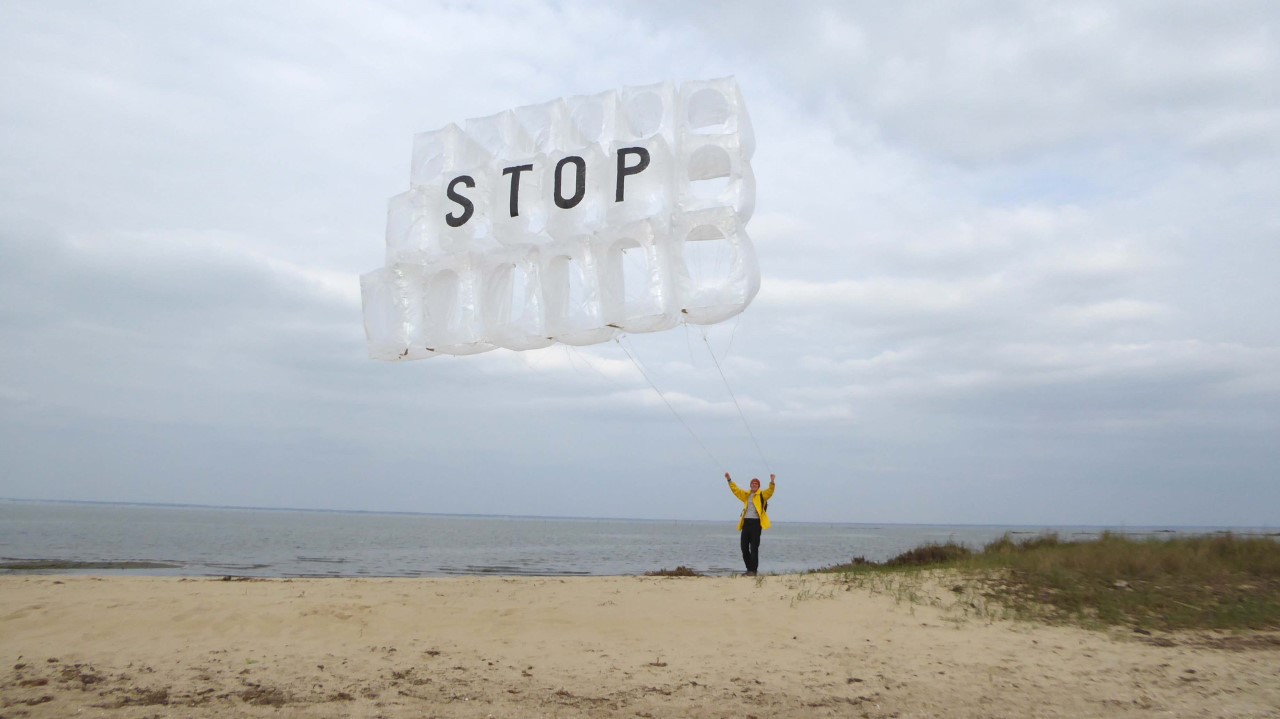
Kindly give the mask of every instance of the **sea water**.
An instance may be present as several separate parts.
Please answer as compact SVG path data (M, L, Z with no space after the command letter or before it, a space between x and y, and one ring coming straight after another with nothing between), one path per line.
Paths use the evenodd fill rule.
M682 521L472 516L91 503L0 501L0 566L0 573L31 572L20 567L34 561L50 563L56 568L38 571L195 576L306 577L407 577L464 575L635 575L683 566L705 574L722 575L743 571L735 521ZM959 526L777 522L762 538L760 570L765 573L799 572L846 562L859 556L879 562L924 543L954 541L976 549L1008 532L1025 536L1054 531L1063 539L1096 536L1104 527ZM1132 527L1111 529L1144 536L1221 531L1226 528ZM125 563L144 563L144 567L120 568ZM76 569L76 563L91 563L99 566Z

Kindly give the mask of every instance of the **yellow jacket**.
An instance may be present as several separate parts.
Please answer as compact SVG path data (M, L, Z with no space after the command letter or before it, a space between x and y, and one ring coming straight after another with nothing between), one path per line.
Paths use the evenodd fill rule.
M771 481L768 487L756 493L753 499L756 510L759 516L762 530L768 530L771 524L761 502L762 499L766 501L771 498L775 490L775 483ZM747 502L751 494L749 490L742 490L731 479L728 483L730 489L737 498L745 503L737 528L740 532L743 526L747 509Z

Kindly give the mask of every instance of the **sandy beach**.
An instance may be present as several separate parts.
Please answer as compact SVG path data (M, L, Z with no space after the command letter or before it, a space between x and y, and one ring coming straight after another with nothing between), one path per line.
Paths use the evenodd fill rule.
M1280 637L1265 633L1161 635L1055 627L1006 619L971 592L949 590L947 575L916 587L851 587L824 575L787 575L756 578L664 578L658 577L254 580L63 576L0 576L0 717L825 717L1280 717Z

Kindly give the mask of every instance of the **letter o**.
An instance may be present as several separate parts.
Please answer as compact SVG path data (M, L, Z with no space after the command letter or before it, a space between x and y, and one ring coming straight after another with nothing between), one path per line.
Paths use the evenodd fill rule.
M569 209L580 203L585 195L585 179L586 169L585 160L578 156L568 156L559 161L556 166L554 176L554 200L556 205L562 209ZM576 187L575 194L567 199L563 195L563 185L562 180L563 170L566 163L575 165Z

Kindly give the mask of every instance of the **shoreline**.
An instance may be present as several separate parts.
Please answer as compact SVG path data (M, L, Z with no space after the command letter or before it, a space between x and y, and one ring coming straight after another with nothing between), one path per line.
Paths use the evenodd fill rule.
M1215 646L1206 633L1147 636L1009 621L979 598L950 591L946 573L935 573L926 586L854 588L829 575L767 575L759 577L496 577L289 579L42 575L0 575L0 716L217 717L236 716L377 717L715 717L742 716L1137 717L1165 713L1177 716L1280 717L1280 635L1262 632L1234 633Z
M682 565L711 576L731 576L742 569L738 538L733 521L711 522L515 519L330 512L320 513L119 505L38 503L28 505L0 504L6 558L0 561L0 577L23 560L48 564L148 562L170 566L152 569L130 568L117 573L128 576L391 577L503 576L637 576ZM926 543L957 542L976 549L1005 535L1024 536L1057 531L1063 538L1088 539L1096 530L1047 527L801 523L781 520L763 539L761 568L772 573L797 573L838 565L859 556L880 562ZM1212 528L1181 529L1127 527L1123 533L1164 538L1212 532ZM61 571L80 573L83 567L67 567Z

